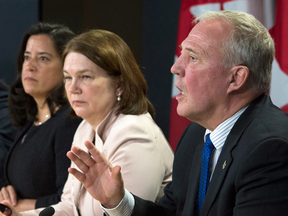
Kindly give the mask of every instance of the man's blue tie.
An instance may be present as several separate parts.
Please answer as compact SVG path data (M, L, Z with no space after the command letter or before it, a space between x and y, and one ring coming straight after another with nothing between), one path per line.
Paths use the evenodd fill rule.
M198 215L200 215L201 210L205 197L208 187L210 179L209 165L210 159L211 154L215 147L210 139L210 134L207 134L206 136L206 140L204 144L204 147L202 153L202 157L201 172L199 188L198 195Z

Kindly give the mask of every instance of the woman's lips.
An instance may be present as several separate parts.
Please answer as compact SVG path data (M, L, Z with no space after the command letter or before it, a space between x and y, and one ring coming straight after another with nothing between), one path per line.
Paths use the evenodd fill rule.
M73 100L73 105L77 105L75 106L83 104L85 102L76 100L74 102Z
M37 81L37 80L31 77L27 77L23 80L28 81Z

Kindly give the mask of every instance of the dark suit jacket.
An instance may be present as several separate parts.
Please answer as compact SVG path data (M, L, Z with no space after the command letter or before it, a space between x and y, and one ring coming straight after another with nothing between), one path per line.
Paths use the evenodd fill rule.
M288 214L288 115L273 105L268 95L262 95L253 101L236 122L226 140L219 158L202 207L201 216L270 216L275 215L279 216ZM175 154L173 169L173 181L166 186L165 191L165 195L160 200L158 205L142 200L135 196L135 207L132 215L142 215L157 216L164 215L191 216L196 215L197 205L197 198L200 173L201 156L204 143L203 139L205 130L204 128L195 123L191 123L184 132L178 144Z

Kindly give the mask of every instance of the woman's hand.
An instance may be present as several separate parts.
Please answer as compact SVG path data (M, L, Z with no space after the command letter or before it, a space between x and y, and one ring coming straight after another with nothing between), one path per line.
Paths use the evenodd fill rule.
M35 209L36 201L38 200L34 199L18 199L17 205L13 207L19 212Z
M2 202L1 203L9 207L12 211L12 212L11 216L20 216L22 215L18 212L16 210L10 202L6 200L5 200ZM0 215L3 216L7 216L11 213L8 211L6 211L3 213L0 212Z
M7 185L9 186L3 187L2 188L0 192L0 202L2 202L4 200L8 201L14 206L18 205L17 204L17 194L13 186L11 185Z
M13 207L19 211L19 212L28 210L35 209L36 199L17 199L17 195L15 190L13 186L11 185L6 186L8 187L2 187L0 194L0 202L4 201L5 200L9 202Z
M75 164L82 172L80 172L74 168L69 168L68 171L73 175L83 184L86 189L94 199L98 200L104 207L109 208L113 208L117 206L123 198L125 193L122 177L120 171L121 169L118 165L113 168L111 164L99 151L90 141L85 141L85 145L90 152L91 156L87 153L81 149L75 146L72 147L71 151L68 152L67 155Z

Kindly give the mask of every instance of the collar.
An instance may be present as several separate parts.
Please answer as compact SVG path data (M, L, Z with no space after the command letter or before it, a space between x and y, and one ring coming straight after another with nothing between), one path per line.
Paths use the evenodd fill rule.
M222 148L226 140L226 139L234 125L238 119L247 108L250 105L247 105L232 116L217 126L215 130L213 131L206 129L204 137L204 141L205 143L206 135L210 133L210 138L213 144L217 150Z

